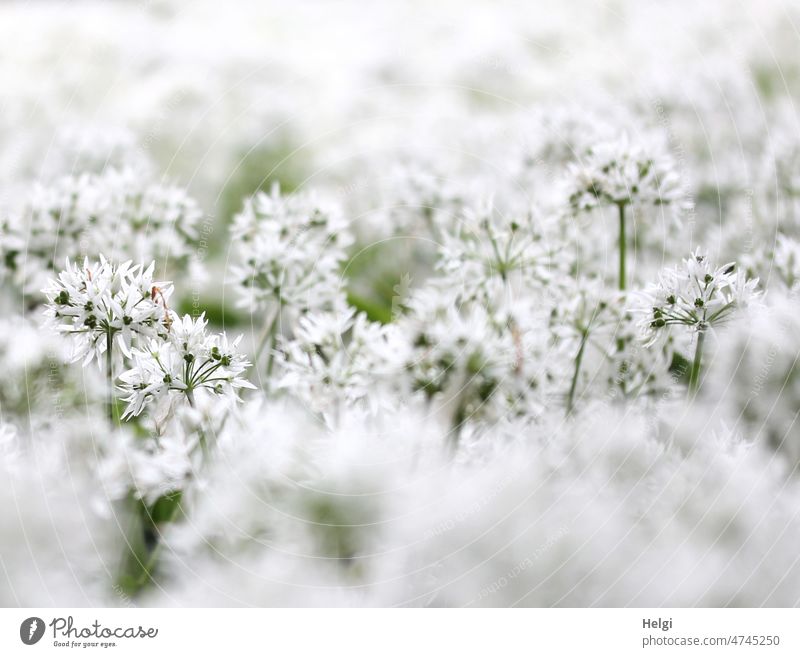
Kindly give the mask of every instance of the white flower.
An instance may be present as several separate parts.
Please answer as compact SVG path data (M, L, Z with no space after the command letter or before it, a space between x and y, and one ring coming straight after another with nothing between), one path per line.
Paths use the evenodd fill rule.
M253 312L266 309L323 310L332 308L342 297L340 275L339 270L345 258L344 248L352 241L338 207L305 194L281 196L276 186L270 195L260 193L246 201L243 211L235 217L231 231L233 264L231 274L240 296L240 304Z
M624 304L625 295L617 291L605 289L597 280L587 279L563 288L564 300L556 303L551 316L551 329L556 339L558 351L568 362L568 377L561 373L560 384L568 391L566 395L568 411L578 399L592 398L592 393L631 398L663 392L669 388L670 381L668 371L672 355L672 342L666 341L662 349L645 349L642 344L638 319ZM554 354L548 354L548 358L555 361Z
M734 311L746 305L759 295L756 289L759 279L751 279L732 262L719 267L713 266L705 253L699 247L682 265L663 270L657 283L649 287L642 296L642 306L639 310L644 316L642 324L651 345L666 326L681 325L702 332L727 320Z
M442 290L430 289L416 295L411 302L411 312L399 325L408 343L404 379L411 392L420 394L447 417L456 440L464 423L494 418L516 402L520 387L524 389L537 382L525 380L526 370L523 366L526 356L521 336L507 322L507 317L493 314L480 304L468 304L458 308Z
M616 140L597 143L578 155L578 161L569 166L570 186L569 202L575 212L586 211L605 204L627 205L635 203L657 205L669 204L681 198L682 194L679 177L671 160L657 148L631 142L626 134Z
M487 280L498 279L510 286L530 288L534 286L545 286L563 272L562 261L557 257L563 245L549 235L530 213L524 216L505 217L495 210L490 199L479 207L465 211L464 218L453 231L443 233L443 244L440 250L439 268L456 284L464 288L464 299L471 299L494 292L486 289Z
M387 403L382 391L388 376L396 370L397 354L402 344L395 328L369 321L363 313L357 314L352 309L339 313L311 313L300 318L294 339L283 341L280 347L281 365L285 372L277 385L296 396L316 412L335 416L340 402L351 405L364 402L372 412Z
M129 355L133 344L166 333L170 320L167 303L173 288L170 283L153 281L154 263L145 269L142 265L131 266L131 261L113 265L101 255L98 263L85 260L82 267L67 261L66 268L43 292L48 301L45 313L49 324L59 332L71 336L73 344L72 360L84 359L85 365L95 357L99 357L116 343L124 355Z
M105 124L95 121L58 125L45 161L42 165L42 178L49 181L57 180L67 174L86 173L100 175L112 169L119 171L131 170L138 173L140 179L151 176L153 167L145 150L139 147L136 136L132 131L114 124Z
M209 335L206 331L207 321L203 315L195 320L187 314L182 320L173 319L168 332L162 337L150 340L146 347L133 349L132 353L133 367L120 375L121 388L127 396L123 399L129 404L122 418L139 415L147 403L154 399L160 402L169 402L169 392L177 392L185 395L190 404L194 405L194 391L203 389L219 394L233 394L238 388L254 388L242 375L251 363L237 350L241 336L229 344L226 334Z
M0 380L0 414L4 419L27 424L52 410L54 395L64 404L72 403L78 399L92 398L96 387L89 385L84 387L83 372L58 366L68 359L71 352L70 348L60 336L41 329L37 321L17 315L6 317L0 317L0 371L4 372Z
M158 258L179 260L189 255L189 244L197 239L197 225L201 216L200 208L182 189L149 182L141 172L133 169L117 170L109 167L104 172L63 177L50 184L35 186L21 217L13 221L3 242L2 253L5 266L10 268L15 282L27 292L34 291L63 259L80 260L94 253L109 254L120 261L127 258L145 262Z

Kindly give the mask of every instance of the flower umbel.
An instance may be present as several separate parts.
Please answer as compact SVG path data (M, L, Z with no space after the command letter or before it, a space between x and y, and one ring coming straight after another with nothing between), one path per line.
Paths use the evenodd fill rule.
M46 316L58 332L71 336L74 342L72 360L84 359L84 365L105 353L110 345L117 344L124 355L130 355L132 346L141 340L154 338L167 332L171 321L167 303L173 289L171 283L153 281L154 263L145 269L142 265L131 266L130 261L114 265L101 255L99 261L95 263L85 260L82 267L67 261L66 268L43 292L47 299Z
M330 309L339 296L339 267L345 256L343 248L351 241L344 222L337 207L307 195L282 196L276 187L271 194L260 193L246 202L243 211L235 217L231 232L234 240L234 266L230 269L241 297L241 305L253 311L286 308L301 310L314 309L319 310Z
M664 270L660 275L659 282L651 286L645 293L647 312L643 325L648 337L647 344L652 344L667 326L682 325L701 332L724 322L737 308L742 307L759 294L756 290L758 279L747 278L746 274L732 262L719 267L712 265L706 254L699 247L682 265Z
M3 258L3 265L9 269L13 280L25 291L35 290L52 275L55 266L66 258L77 259L84 253L104 253L121 260L125 257L140 261L167 258L185 263L190 253L190 246L197 238L197 226L202 215L198 205L183 189L150 181L141 172L128 168L120 170L109 168L100 173L65 176L48 185L36 184L19 217L12 219L7 236L0 248Z
M354 310L350 309L340 313L311 313L299 319L297 334L294 339L280 341L280 364L284 373L278 385L296 396L315 411L334 418L341 399L346 405L369 404L371 411L380 406L382 398L378 386L394 368L391 355L400 352L399 337L392 327L369 321L363 313L356 314Z
M199 389L205 389L217 394L230 394L239 388L255 387L241 376L250 363L237 349L242 336L230 343L224 333L211 335L206 332L207 321L204 316L194 319L187 314L182 320L175 319L164 339L151 339L146 349L133 349L134 366L121 375L122 389L127 396L123 398L128 404L122 419L139 415L150 400L169 401L169 392L177 392L184 395L190 404L194 406L194 392Z
M624 205L636 203L663 205L677 201L681 196L680 180L671 160L657 149L630 141L626 135L616 140L599 143L586 150L580 161L569 167L572 189L568 200L575 211L586 211L602 205Z
M708 330L724 322L739 308L747 305L749 301L758 295L756 288L759 279L751 279L732 262L716 268L711 264L706 254L698 248L682 265L662 272L658 283L651 287L646 293L647 313L643 322L647 346L652 345L668 326L682 325L696 332L697 338L694 357L689 375L689 390L694 391L698 387L704 340Z

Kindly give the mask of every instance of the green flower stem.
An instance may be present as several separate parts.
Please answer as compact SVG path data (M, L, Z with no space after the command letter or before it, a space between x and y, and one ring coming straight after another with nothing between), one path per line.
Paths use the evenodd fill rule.
M572 413L574 406L574 396L576 391L580 368L588 339L589 333L588 329L584 329L581 335L581 339L579 349L576 356L575 362L575 366L567 401L567 416Z
M690 371L689 388L690 394L696 393L699 383L699 377L701 368L702 356L705 334L705 330L698 331L698 336L693 363Z
M467 419L463 401L459 400L459 402L453 417L451 430L448 435L451 453L454 454L458 451L462 429Z
M114 384L113 369L113 356L112 352L113 342L113 334L109 329L106 335L106 366L107 388L107 409L109 420L112 426L115 424Z
M134 582L134 593L138 593L146 585L152 580L153 572L162 551L164 542L161 537L160 532L158 529L156 537L158 541L145 562L141 564L142 566L142 572ZM168 513L168 516L164 519L163 524L168 524L174 521L177 514L181 506L180 501L174 503Z
M618 203L619 217L619 288L622 292L626 290L626 240L625 203Z

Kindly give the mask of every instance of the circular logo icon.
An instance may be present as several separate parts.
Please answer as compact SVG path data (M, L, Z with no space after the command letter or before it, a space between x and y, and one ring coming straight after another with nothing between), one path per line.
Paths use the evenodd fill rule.
M38 642L43 637L45 630L45 623L41 618L35 617L30 617L22 622L20 626L20 637L23 643L27 645L32 645Z

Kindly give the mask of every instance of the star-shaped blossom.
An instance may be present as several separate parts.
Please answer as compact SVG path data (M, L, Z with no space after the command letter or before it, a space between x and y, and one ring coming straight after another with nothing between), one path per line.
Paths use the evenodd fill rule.
M663 270L657 283L649 287L643 295L640 311L645 315L642 324L648 339L648 344L652 344L666 327L680 325L703 332L726 321L737 309L745 306L758 296L757 286L758 279L748 278L746 274L732 262L718 267L713 265L706 254L699 248L680 265Z
M172 291L171 283L153 281L154 263L145 268L141 265L132 265L130 260L116 265L101 256L98 262L84 261L82 267L67 261L65 270L43 291L47 301L45 314L49 324L59 332L71 337L73 341L72 360L82 360L86 364L94 358L98 358L114 345L118 345L122 353L129 357L133 345L166 333L170 322L170 316L167 303Z
M209 334L206 330L207 321L203 315L195 319L187 315L180 319L173 315L169 330L163 338L151 339L145 348L133 349L132 356L134 365L120 376L124 398L128 404L123 419L139 415L149 402L169 401L171 392L182 394L193 406L195 391L202 389L218 394L235 395L236 389L255 387L242 376L250 364L246 357L238 351L241 336L230 343L226 334Z

